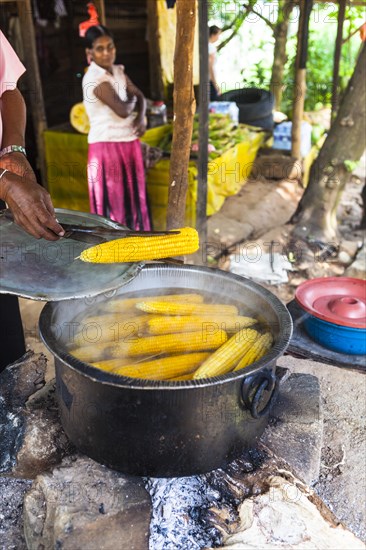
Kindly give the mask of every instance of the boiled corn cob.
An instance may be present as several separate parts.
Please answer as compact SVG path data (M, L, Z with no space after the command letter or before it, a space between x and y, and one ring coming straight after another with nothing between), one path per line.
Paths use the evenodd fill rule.
M169 316L164 315L160 316L148 316L147 327L149 333L157 335L162 334L196 331L201 330L205 331L213 327L222 329L228 332L236 332L243 328L249 327L257 323L256 319L242 316L216 315L212 316L206 315Z
M177 256L194 253L199 249L199 239L197 231L193 228L187 227L179 230L178 234L155 236L145 236L127 237L106 242L86 249L81 253L79 257L82 261L96 263L108 263L137 262L145 260L153 260L165 258L171 256Z
M172 303L168 302L152 301L151 302L145 301L141 301L136 304L136 308L149 313L168 315L238 315L238 310L236 306L224 304L200 304L180 302L176 302Z
M131 365L131 358L127 357L121 358L106 359L99 361L95 361L91 362L91 366L92 365L103 370L110 371L110 372L114 371L119 368L127 365ZM163 354L158 353L147 356L142 357L144 358L135 358L134 366L138 365L141 362L151 361L162 357Z
M136 364L131 364L118 367L113 370L114 374L135 378L140 378L148 380L166 380L170 378L184 375L193 372L210 354L206 352L202 352L200 353L189 353L182 355L177 355L161 358L151 361L147 361Z
M131 361L130 358L125 358L123 359L116 359L104 360L95 362L91 362L90 364L95 367L108 372L112 372L119 368L120 368L126 365L130 364Z
M71 341L75 346L80 347L97 343L120 342L124 342L138 337L144 333L149 317L148 315L139 315L125 319L121 316L112 315L114 316L107 316L95 317L87 319L81 324L81 329ZM96 319L91 321L89 319Z
M234 371L236 371L249 365L253 363L258 360L268 352L271 347L273 342L273 336L268 332L261 336L247 352L235 368Z
M172 334L144 337L139 337L133 340L120 343L100 343L82 347L72 350L70 353L82 361L95 363L107 359L117 359L128 357L135 357L160 353L184 353L218 349L227 339L226 331L220 330L213 332L208 332L203 335L202 331L182 333L177 336L177 334Z
M142 301L146 302L151 301L165 301L172 302L179 301L177 302L184 301L191 303L202 303L204 299L202 295L198 294L188 293L187 294L165 295L159 295L134 298L114 299L110 301L103 304L103 310L107 312L123 312L126 310L133 310L139 312L135 307L136 303L138 303Z
M112 342L107 343L103 342L103 343L94 344L86 346L79 347L69 352L71 354L81 361L88 363L90 363L119 356L123 356L120 345Z
M233 336L206 360L193 375L193 379L205 378L225 374L231 371L235 366L238 361L253 345L260 335L256 330L248 328L250 329L244 329Z
M202 335L202 331L193 332L177 334L168 334L164 335L143 337L125 344L123 344L125 355L130 356L134 356L145 355L155 353L175 353L214 350L221 346L227 339L227 335L225 331L221 330L220 330Z

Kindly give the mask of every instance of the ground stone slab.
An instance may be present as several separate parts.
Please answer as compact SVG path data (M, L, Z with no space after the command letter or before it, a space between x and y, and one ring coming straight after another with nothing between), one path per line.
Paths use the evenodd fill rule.
M29 488L32 482L30 480L2 478L0 478L0 550L25 550L27 549L23 532L23 518L22 509L24 494Z
M324 550L345 549L350 550L365 549L364 543L340 524L336 525L322 514L312 500L312 495L305 486L278 476L273 476L269 480L269 487L266 493L245 500L240 508L241 525L236 533L225 537L225 542L222 549L229 550L242 550L258 548L272 550L276 548L311 550L318 548Z
M358 253L355 260L353 262L346 270L344 274L345 276L350 277L362 279L366 279L366 250L365 245Z
M0 473L17 478L31 479L60 463L63 457L71 452L72 448L61 426L55 394L55 386L54 381L45 385L46 358L41 354L28 353L23 360L7 368L0 376Z
M302 169L301 162L293 157L279 153L276 153L271 150L273 154L263 154L257 157L253 165L252 178L254 173L257 177L262 176L267 179L272 180L282 180L287 179L291 180L296 179L301 182L302 174Z
M287 369L291 372L312 374L318 378L320 385L324 418L323 435L323 445L319 480L313 485L313 489L341 522L361 539L366 540L366 478L365 459L366 437L365 423L366 415L366 378L364 373L334 366L323 363L285 355L278 360L280 366Z
M321 451L323 442L323 416L320 397L320 386L317 378L311 375L297 373L292 375L281 384L278 398L271 414L271 422L261 438L261 443L275 455L287 464L292 473L309 485L318 479L320 470Z
M24 529L28 550L51 549L56 548L66 550L84 549L93 550L108 550L115 549L143 550L148 548L148 538L151 510L150 498L140 479L122 475L85 457L67 457L60 468L55 469L52 473L39 476L24 500Z

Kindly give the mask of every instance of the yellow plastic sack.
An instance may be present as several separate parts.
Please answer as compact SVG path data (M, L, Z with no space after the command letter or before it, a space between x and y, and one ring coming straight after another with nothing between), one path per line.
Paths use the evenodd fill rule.
M249 177L258 149L264 142L266 135L263 131L252 131L248 140L235 146L216 159L208 162L207 212L208 217L219 211L227 197L238 193ZM159 230L164 230L166 226L166 212L168 200L169 178L169 171L170 163L169 159L162 159L147 173L147 191L154 229ZM194 227L196 222L197 183L198 173L196 162L190 161L188 171L188 187L185 216L185 223ZM171 131L168 127L166 131Z

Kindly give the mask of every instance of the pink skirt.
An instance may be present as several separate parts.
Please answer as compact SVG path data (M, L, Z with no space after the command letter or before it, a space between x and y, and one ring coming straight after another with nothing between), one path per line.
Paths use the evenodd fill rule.
M151 226L146 194L146 187L144 167L140 141L138 139L131 142L102 142L89 144L88 153L88 183L90 206L91 212L107 217L126 226L131 229L140 230L150 230Z

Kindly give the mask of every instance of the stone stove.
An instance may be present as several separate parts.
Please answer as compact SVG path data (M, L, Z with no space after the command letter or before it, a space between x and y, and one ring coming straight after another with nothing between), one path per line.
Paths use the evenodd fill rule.
M87 548L93 550L121 548L141 550L187 549L191 550L240 544L240 548L265 547L309 548L320 547L364 548L363 543L350 532L346 530L310 487L319 477L322 443L323 417L318 379L314 376L303 374L291 374L282 368L280 394L269 425L256 450L229 465L225 470L217 470L201 476L165 479L130 477L111 470L76 452L66 437L59 422L53 382L44 385L46 362L44 356L30 353L0 376L0 490L2 497L0 504L0 550Z

